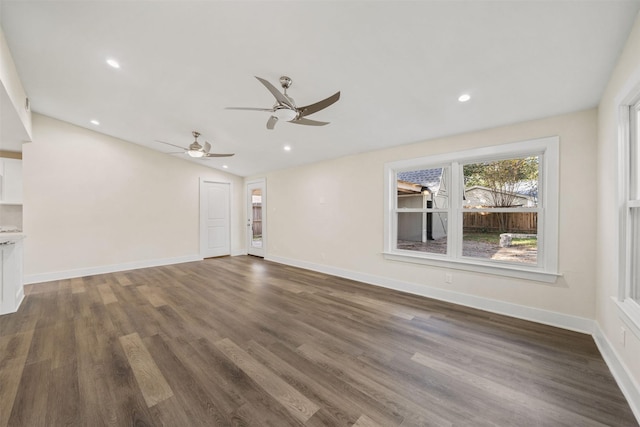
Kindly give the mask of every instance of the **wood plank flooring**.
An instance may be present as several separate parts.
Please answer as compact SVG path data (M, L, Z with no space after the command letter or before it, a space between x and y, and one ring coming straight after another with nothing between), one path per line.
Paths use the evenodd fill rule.
M402 293L243 256L28 285L26 298L17 314L0 316L0 426L357 426L638 426L636 419L589 336Z

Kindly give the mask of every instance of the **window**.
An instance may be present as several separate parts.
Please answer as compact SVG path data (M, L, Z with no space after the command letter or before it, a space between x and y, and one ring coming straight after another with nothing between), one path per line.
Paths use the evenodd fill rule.
M630 278L628 286L627 296L633 300L636 304L640 303L640 190L640 101L630 108L630 125L628 177L629 183L627 187L628 193L626 202L629 228L629 256Z
M640 337L640 100L634 104L622 108L621 120L623 127L620 152L622 153L620 168L621 177L619 183L622 196L622 210L620 218L620 237L621 253L619 306L628 322Z
M388 259L506 275L550 282L554 281L557 275L558 137L541 139L428 157L393 162L385 165L387 184L385 191L385 257Z

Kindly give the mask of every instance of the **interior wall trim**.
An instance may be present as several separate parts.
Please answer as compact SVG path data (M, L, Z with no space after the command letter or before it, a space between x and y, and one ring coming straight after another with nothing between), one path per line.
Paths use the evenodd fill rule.
M504 315L592 335L594 326L594 320L552 311L476 296L421 284L407 282L380 276L373 275L297 260L275 256L270 256L264 259L279 263L307 269L391 289L466 306Z
M622 358L619 357L616 351L601 329L598 323L595 323L593 335L596 344L602 356L626 399L629 404L631 409L640 424L640 386L629 373L628 369L624 363Z
M24 284L26 285L51 281L68 279L93 275L110 273L129 270L183 263L188 262L201 261L202 257L199 255L190 255L178 257L148 260L138 261L128 263L91 267L79 269L29 275L24 275Z

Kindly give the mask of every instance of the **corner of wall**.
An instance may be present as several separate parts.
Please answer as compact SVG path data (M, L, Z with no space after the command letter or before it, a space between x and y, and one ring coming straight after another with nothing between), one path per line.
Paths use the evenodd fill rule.
M615 349L611 344L603 332L598 323L595 323L593 335L596 344L599 350L617 383L630 406L631 410L640 424L640 387L631 375L622 358L620 358Z

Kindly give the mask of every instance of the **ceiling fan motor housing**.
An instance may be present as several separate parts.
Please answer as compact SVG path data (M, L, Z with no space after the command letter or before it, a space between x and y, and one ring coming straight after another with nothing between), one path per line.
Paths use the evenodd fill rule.
M193 143L189 145L189 151L201 151L203 147L196 141L193 142Z
M275 116L278 120L289 121L295 120L299 115L298 111L292 109L288 107L277 104L274 108L273 116Z

